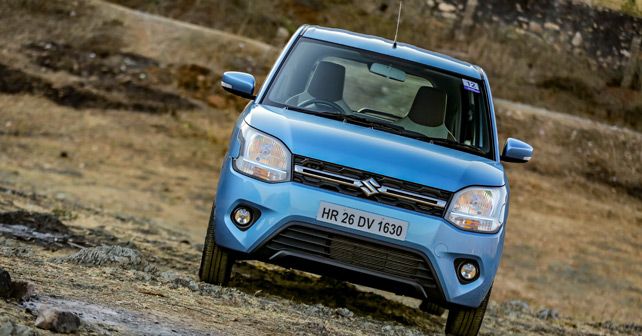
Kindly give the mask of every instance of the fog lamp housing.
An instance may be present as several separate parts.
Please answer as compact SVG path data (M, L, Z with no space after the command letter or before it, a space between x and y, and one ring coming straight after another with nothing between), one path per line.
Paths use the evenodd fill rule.
M248 228L255 222L259 215L258 211L250 207L243 205L239 205L231 212L231 216L232 221L239 229L244 230Z
M458 259L455 264L457 276L460 282L465 284L470 283L478 279L480 274L479 266L477 262L473 260L463 259Z

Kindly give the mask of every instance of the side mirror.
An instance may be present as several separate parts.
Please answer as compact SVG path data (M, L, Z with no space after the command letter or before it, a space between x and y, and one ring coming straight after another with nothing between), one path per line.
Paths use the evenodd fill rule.
M223 89L229 92L244 98L251 99L257 98L254 96L255 78L251 74L240 72L228 71L223 74L221 81L221 85Z
M520 163L525 163L529 161L532 157L533 151L533 147L526 143L520 140L512 138L508 138L505 145L501 156L501 160L505 162Z

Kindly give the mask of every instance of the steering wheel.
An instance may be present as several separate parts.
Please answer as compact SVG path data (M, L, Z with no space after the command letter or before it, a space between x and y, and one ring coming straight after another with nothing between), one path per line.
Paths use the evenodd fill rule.
M333 102L319 99L313 98L298 104L298 107L306 107L315 104L325 106L337 111L341 113L341 114L345 114L345 112L343 108L337 104Z

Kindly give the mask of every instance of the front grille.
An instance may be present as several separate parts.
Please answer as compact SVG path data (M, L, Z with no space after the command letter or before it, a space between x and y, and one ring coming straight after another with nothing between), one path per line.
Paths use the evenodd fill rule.
M327 258L360 268L413 280L426 289L433 289L437 288L436 282L428 262L419 254L377 243L371 242L332 232L323 231L318 229L299 225L293 225L283 230L268 242L264 247L263 253L267 253L268 257L279 251L289 251Z
M414 183L364 171L302 156L294 156L294 167L293 180L300 183L353 196L372 200L388 205L436 216L443 216L447 203L451 196L451 192L429 187Z

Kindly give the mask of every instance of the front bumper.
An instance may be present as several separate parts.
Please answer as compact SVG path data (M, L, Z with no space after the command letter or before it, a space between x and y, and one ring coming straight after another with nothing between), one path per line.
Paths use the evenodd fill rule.
M503 247L504 228L494 234L482 234L462 231L449 224L442 218L424 215L418 213L293 182L277 183L265 183L236 172L231 165L229 157L224 164L220 177L216 200L215 219L217 245L254 257L264 252L264 246L279 233L296 223L328 232L334 232L351 237L360 237L371 242L378 242L390 248L413 252L426 259L434 275L438 291L426 291L428 299L449 304L478 307L491 287L498 267ZM321 201L333 203L402 220L410 223L405 242L317 221L316 214ZM245 204L257 208L261 214L258 220L246 231L239 230L231 221L230 213L238 204ZM460 284L455 271L455 261L458 257L476 260L480 267L480 277L470 284ZM325 264L331 274L341 268L342 264L334 264L329 260L311 258L302 263L285 263L299 269L299 265ZM361 268L362 273L356 276L377 277L386 275L379 272L369 274L367 270ZM288 261L296 260L298 256L282 255L272 260L280 259ZM399 293L419 297L406 290L391 290ZM395 276L384 281L404 280Z

